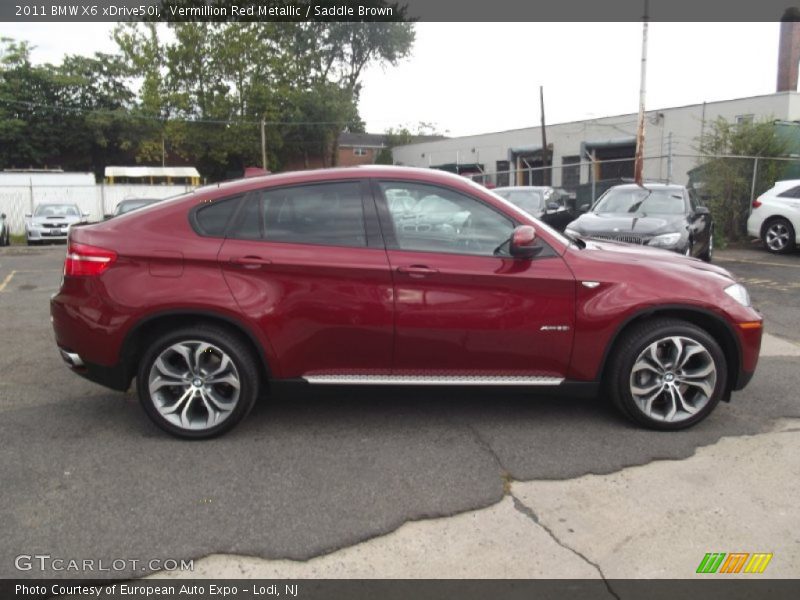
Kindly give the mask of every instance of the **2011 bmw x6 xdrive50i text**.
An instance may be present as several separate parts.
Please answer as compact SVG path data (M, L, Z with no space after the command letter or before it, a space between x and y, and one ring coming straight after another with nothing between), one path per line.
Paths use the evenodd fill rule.
M126 390L134 378L142 405L155 424L183 437L209 437L230 429L246 415L261 392L275 381L292 380L314 385L353 384L525 386L545 392L608 394L627 417L655 429L680 429L706 418L719 401L747 385L757 365L763 320L751 306L747 292L726 270L666 251L566 238L486 189L463 178L438 171L387 167L362 167L274 175L212 186L100 223L71 229L61 289L50 302L56 341L66 362L79 374L117 390Z

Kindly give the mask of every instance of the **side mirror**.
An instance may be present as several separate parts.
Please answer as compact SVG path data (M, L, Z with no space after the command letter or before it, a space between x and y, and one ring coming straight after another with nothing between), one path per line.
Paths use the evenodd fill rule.
M32 214L25 214L25 218L32 218Z
M536 239L536 235L534 227L526 225L516 227L512 233L509 247L509 251L512 257L517 258L529 259L532 258L541 251L541 247L535 245Z
M107 220L113 217L115 215L111 214L105 214L104 216L104 220Z
M708 207L704 206L697 206L695 210L695 215L706 215L710 214Z
M587 203L583 204L582 203L579 207L579 212L583 213L588 212L591 207L591 205Z
M0 218L2 219L6 219L6 215L7 214L3 213L1 215L0 213Z

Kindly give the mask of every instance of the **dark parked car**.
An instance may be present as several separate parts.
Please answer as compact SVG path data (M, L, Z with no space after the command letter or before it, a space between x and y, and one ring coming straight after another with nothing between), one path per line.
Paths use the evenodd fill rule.
M497 194L534 217L548 224L558 230L563 231L567 224L573 221L574 215L568 209L565 202L565 195L554 188L545 186L515 186L511 187L500 187L492 190Z
M747 291L724 269L668 253L618 244L568 239L468 179L435 170L388 167L360 167L273 175L207 187L121 218L71 229L61 288L51 300L52 321L61 355L76 373L117 390L126 390L134 377L143 408L157 425L178 436L204 438L229 430L249 412L258 396L274 383L521 386L550 393L595 394L603 387L623 413L638 423L657 429L678 429L695 424L748 383L757 365L763 320L751 306ZM419 213L409 220L430 226L405 227L407 212Z
M139 198L135 199L126 199L119 202L115 208L114 212L109 215L105 215L106 219L121 215L143 207L148 206L161 201L161 199L145 198Z
M699 205L695 198L684 186L650 183L645 183L643 187L635 184L618 185L608 190L599 198L590 211L567 225L565 232L574 237L590 237L595 239L608 240L665 249L710 262L713 254L713 223L711 215L707 207Z

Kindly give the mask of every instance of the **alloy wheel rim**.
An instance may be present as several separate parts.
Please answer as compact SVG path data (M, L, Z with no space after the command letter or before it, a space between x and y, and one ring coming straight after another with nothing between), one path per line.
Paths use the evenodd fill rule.
M670 336L653 341L637 357L630 375L630 391L634 401L641 412L648 417L657 421L676 423L690 419L704 408L709 402L716 386L717 370L713 357L705 347L695 340L681 336Z
M207 430L220 424L229 417L238 404L241 390L241 381L237 368L230 356L218 346L205 341L193 340L180 342L169 346L160 353L151 367L148 380L148 388L155 407L161 416L170 423L183 429L196 431Z
M776 223L769 227L766 233L766 241L769 248L773 250L781 250L785 248L789 241L789 231L787 226L782 223Z

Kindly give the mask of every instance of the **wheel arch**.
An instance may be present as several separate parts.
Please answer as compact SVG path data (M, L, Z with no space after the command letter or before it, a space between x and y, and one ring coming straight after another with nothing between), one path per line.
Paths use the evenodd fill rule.
M170 330L202 323L218 325L241 336L253 352L260 367L259 371L262 378L262 383L267 384L273 377L273 370L270 366L264 346L249 327L234 317L213 311L194 309L172 309L151 314L139 320L126 335L120 353L120 361L124 366L125 376L129 384L133 378L148 340L156 335Z
M605 350L598 374L598 378L601 382L606 378L612 353L626 331L643 321L659 317L675 318L691 323L701 328L714 338L720 346L726 359L728 374L727 389L723 399L727 401L730 397L730 393L735 386L740 375L742 358L740 343L731 325L722 317L710 310L694 306L678 305L665 305L640 310L630 316L617 327Z

